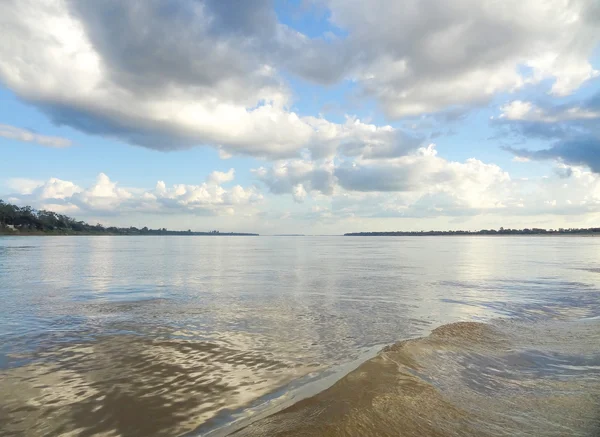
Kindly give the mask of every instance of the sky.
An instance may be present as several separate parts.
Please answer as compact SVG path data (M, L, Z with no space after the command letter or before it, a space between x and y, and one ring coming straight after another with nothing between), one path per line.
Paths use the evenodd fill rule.
M325 234L366 231L452 229L600 227L600 3L596 0L251 0L2 0L0 10L0 198L11 203L59 212L96 224L202 231Z

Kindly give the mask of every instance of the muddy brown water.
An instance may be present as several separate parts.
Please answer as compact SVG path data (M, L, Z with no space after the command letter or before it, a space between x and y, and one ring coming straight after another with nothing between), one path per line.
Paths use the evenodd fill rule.
M0 436L79 435L83 436L252 435L483 435L596 435L598 420L600 276L600 243L599 239L557 238L349 238L337 237L257 238L1 237L0 250Z

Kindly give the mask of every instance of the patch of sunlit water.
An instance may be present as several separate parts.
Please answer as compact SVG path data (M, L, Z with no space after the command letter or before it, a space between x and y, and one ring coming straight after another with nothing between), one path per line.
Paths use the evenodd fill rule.
M222 344L177 340L152 340L142 336L121 335L123 336L101 338L87 344L56 347L38 354L31 364L3 371L0 375L0 391L3 395L0 423L1 433L5 435L24 433L31 435L59 434L63 432L79 430L82 434L143 435L174 435L206 423L223 408L237 408L314 369L304 368L296 364L267 358L256 351L233 349Z

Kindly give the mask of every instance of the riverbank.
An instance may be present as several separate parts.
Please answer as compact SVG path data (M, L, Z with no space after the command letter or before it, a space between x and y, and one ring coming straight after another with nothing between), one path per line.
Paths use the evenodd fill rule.
M506 323L496 326L471 322L461 322L444 325L436 329L427 337L400 342L387 348L341 379L330 388L266 418L257 421L231 434L237 437L272 436L415 436L435 436L439 437L527 435L548 436L562 435L581 436L597 435L600 392L599 370L591 364L600 359L589 348L599 337L599 320L585 322L563 323L544 326L512 326ZM575 345L568 343L579 335L586 339Z
M11 231L0 231L0 237L5 236L17 236L21 237L34 236L138 236L149 237L156 236L178 236L182 237L197 236L259 236L259 234L239 233L213 233L191 232L175 232L171 233L169 232L161 234L126 234L118 233L96 232L98 233L90 232L78 232L56 231L51 231L37 232L33 231L29 232Z
M576 230L578 231L568 231L562 232L558 231L552 232L547 231L541 232L461 232L443 231L421 232L371 232L349 233L344 234L345 237L435 237L439 236L448 237L473 236L490 236L494 237L513 236L600 236L600 231Z
M93 225L71 217L51 211L43 210L37 210L29 206L21 207L5 202L0 198L0 235L56 235L60 236L69 235L140 235L144 236L151 235L214 236L224 235L231 236L255 236L259 234L233 232L225 233L215 230L208 232L194 232L190 229L183 231L169 230L165 228L150 229L146 226L140 228L133 226L126 227L106 226L99 224Z

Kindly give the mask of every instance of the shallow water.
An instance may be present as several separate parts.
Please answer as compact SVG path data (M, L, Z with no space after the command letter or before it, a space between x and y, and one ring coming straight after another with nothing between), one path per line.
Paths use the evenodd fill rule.
M398 375L410 374L462 413L489 420L458 421L483 435L496 435L518 422L531 435L568 435L588 432L593 409L597 407L598 348L588 341L594 331L579 325L600 315L600 238L557 237L415 237L398 238L290 237L0 237L0 431L2 435L154 435L201 434L227 427L233 420L247 425L249 415L255 418L300 399L306 386L318 390L348 370L347 363L359 363L385 345L429 334L435 327L458 321L490 322L511 347L448 352L446 343L431 352L421 364L400 369ZM543 390L574 395L563 401L548 401L533 414L518 414L506 406L520 403L522 398L509 391L516 379L527 378L528 396L543 399ZM543 412L564 411L570 416L556 427L539 425ZM577 397L584 418L571 420L568 406ZM555 383L549 369L570 380ZM263 421L241 432L256 432ZM518 329L509 328L503 320L508 318ZM484 402L500 394L501 401Z
M276 414L255 422L234 434L239 437L262 436L434 436L447 437L470 436L597 436L600 432L600 354L597 349L600 339L600 319L582 321L557 321L524 325L517 322L496 321L492 323L458 322L437 327L428 337L400 342L383 350L380 354L344 377L332 387ZM577 352L568 344L579 338ZM550 333L552 341L538 341Z

